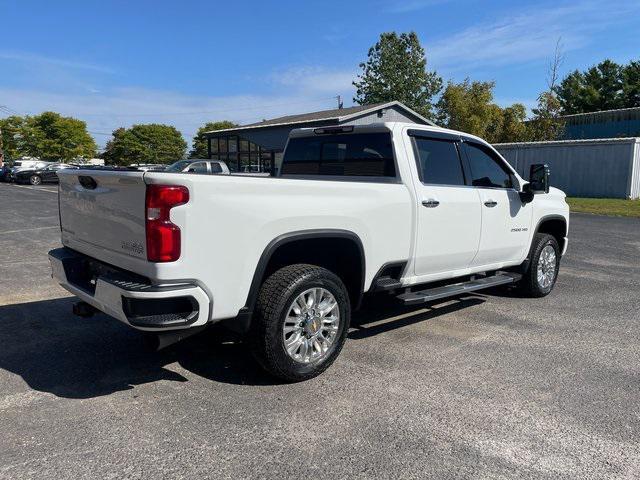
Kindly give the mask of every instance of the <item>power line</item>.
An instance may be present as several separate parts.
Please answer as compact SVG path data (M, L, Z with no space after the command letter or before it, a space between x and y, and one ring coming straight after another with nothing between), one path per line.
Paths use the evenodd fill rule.
M16 111L10 108L5 105L0 105L0 111L3 113L10 115L19 115L19 112Z

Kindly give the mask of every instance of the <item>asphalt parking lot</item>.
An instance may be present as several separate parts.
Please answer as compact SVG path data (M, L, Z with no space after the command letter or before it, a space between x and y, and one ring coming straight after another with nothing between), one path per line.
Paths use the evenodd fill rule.
M46 252L59 244L56 186L24 187L0 185L0 478L47 478L226 477L499 478L640 478L640 220L573 214L569 246L554 293L543 299L526 299L498 290L436 305L428 309L399 309L383 299L370 304L355 318L349 341L334 366L321 377L295 385L279 384L259 370L240 340L214 329L159 353L145 352L141 335L105 315L83 320L70 315L72 298L51 280Z

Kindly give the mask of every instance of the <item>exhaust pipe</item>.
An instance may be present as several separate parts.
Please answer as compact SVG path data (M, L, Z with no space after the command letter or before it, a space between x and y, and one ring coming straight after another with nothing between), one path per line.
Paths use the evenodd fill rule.
M82 318L88 318L92 317L96 313L98 313L98 309L87 303L88 302L80 301L74 303L72 307L72 312L73 314Z
M145 344L147 349L153 352L159 351L167 347L203 331L208 326L204 325L198 327L157 333L147 332L144 337Z

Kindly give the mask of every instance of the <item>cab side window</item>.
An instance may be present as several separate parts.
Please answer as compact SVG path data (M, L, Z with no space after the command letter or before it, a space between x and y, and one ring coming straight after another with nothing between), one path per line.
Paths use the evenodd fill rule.
M457 186L465 185L465 180L456 144L452 141L417 137L415 140L415 147L417 152L418 168L421 181L426 184Z
M510 172L506 171L491 150L481 145L464 142L464 149L470 165L471 173L471 181L472 185L477 187L500 188L513 188L513 182Z
M190 173L203 174L207 174L207 164L204 162L198 162L189 166L187 171Z

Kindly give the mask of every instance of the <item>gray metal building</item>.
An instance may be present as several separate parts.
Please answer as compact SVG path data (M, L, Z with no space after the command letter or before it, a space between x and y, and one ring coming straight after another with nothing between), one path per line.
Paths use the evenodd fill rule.
M224 160L232 172L270 172L278 169L289 133L295 128L340 125L346 124L357 125L390 121L411 122L429 125L435 124L398 101L389 102L336 109L286 116L229 129L207 132L209 158Z
M524 179L528 178L530 165L536 163L547 163L551 170L550 184L566 192L568 196L584 197L628 198L635 199L640 198L640 138L619 138L499 144L493 145L517 171Z
M561 117L565 124L565 128L563 139L582 139L605 138L635 137L640 136L640 107L602 111L569 115Z

